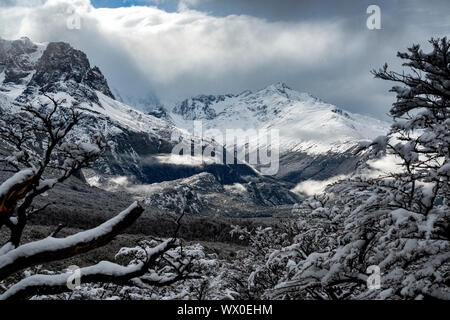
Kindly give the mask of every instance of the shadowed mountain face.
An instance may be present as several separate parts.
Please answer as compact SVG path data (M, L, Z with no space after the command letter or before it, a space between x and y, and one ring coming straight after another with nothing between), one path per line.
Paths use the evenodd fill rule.
M88 58L83 52L73 48L68 44L61 41L56 43L49 43L36 65L34 74L30 81L22 99L26 101L26 95L31 94L39 90L46 92L51 92L56 93L65 90L70 91L71 95L79 100L99 103L98 98L93 92L98 91L113 99L115 99L109 88L106 80L98 67L91 68Z
M109 88L106 79L97 67L91 68L88 58L83 52L72 48L68 43L58 42L46 44L35 44L27 38L13 41L0 40L0 74L2 74L2 91L21 102L26 102L35 95L43 92L52 93L57 93L62 91L69 92L72 97L80 101L100 103L94 91L98 91L113 99L115 99Z
M2 74L2 83L5 84L18 84L17 85L26 83L26 78L30 76L35 69L38 56L42 54L42 48L33 43L27 38L22 38L21 40L11 41L0 39L0 74Z
M310 155L305 152L287 152L280 156L280 169L275 177L281 180L294 183L298 183L309 179L318 180L326 180L334 176L341 175L349 175L355 172L363 163L361 157L353 154L354 147L342 153L331 153L314 155Z
M222 217L267 217L289 213L289 208L280 208L280 206L287 205L293 205L300 201L299 197L290 191L286 186L275 181L253 182L254 181L225 185L221 184L213 174L204 172L192 176L188 178L152 184L147 186L143 201L146 205L170 212L174 212L180 214L215 216Z

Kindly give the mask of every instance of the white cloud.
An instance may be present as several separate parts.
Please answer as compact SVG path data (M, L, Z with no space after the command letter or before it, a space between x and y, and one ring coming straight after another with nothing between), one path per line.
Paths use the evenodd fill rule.
M369 168L367 171L363 172L363 176L370 178L374 178L376 177L389 175L398 173L403 172L402 162L400 158L396 156L392 155L387 155L380 158L372 160L367 161Z
M18 6L19 7L31 7L41 5L45 3L47 1L45 0L2 0L2 2L0 2L0 7Z
M362 84L375 83L368 71L372 66L360 67L361 59L375 49L393 55L398 48L388 49L378 46L363 32L349 32L343 20L288 22L272 22L251 16L235 15L220 17L189 9L200 0L182 0L178 12L169 13L155 7L144 6L127 8L103 9L94 8L88 0L49 0L44 3L37 1L33 8L27 7L32 1L9 0L10 6L0 10L0 36L12 40L26 35L35 41L65 41L86 52L92 62L100 67L113 87L118 87L128 93L142 95L149 91L155 91L165 102L200 93L226 93L258 88L277 81L285 81L297 89L308 91L331 102L346 101L352 97L345 89L357 88L356 108L363 109L368 107L360 104L372 100L381 105L382 113L386 113L391 98L374 91L373 87L361 88ZM81 19L81 30L71 30L67 29L67 18L76 13ZM383 54L377 57L377 66L384 62Z
M156 81L169 82L182 75L200 72L205 77L214 78L234 70L238 73L262 67L269 63L277 63L285 61L291 61L299 63L317 63L333 53L327 50L331 47L337 47L342 40L339 24L322 25L300 24L286 25L266 22L255 18L244 16L230 16L222 18L213 17L194 11L178 13L167 13L155 8L134 7L130 8L93 10L87 17L98 22L98 27L105 37L114 38L128 51L131 58L142 66L149 66L148 74ZM347 49L342 44L342 53Z
M344 175L338 175L325 180L310 180L304 181L296 185L291 191L298 194L304 194L308 196L314 196L312 195L322 194L325 190L327 186L341 180L348 178L348 176Z
M136 7L112 9L94 9L87 0L49 0L44 4L31 9L23 7L12 7L4 9L0 14L1 26L1 36L11 39L26 35L35 40L44 41L63 40L70 39L74 46L83 47L94 38L100 42L114 42L141 71L148 79L150 83L162 86L169 85L178 79L187 78L203 79L207 82L233 73L238 76L255 70L294 63L299 66L324 62L334 56L341 55L352 49L344 43L342 25L338 22L325 24L303 23L270 23L260 19L248 16L240 16L214 17L207 14L191 10L173 13L168 13L155 7ZM82 21L80 30L66 30L66 20L72 6Z

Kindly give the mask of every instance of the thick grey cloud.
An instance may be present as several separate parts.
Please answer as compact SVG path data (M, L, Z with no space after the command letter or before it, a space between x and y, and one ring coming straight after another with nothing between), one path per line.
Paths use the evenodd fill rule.
M381 8L382 30L367 30L366 25L368 1L340 1L333 5L329 1L247 0L177 0L178 12L167 12L163 10L170 0L149 1L160 8L144 7L109 9L94 9L88 0L50 0L33 8L15 6L9 1L9 7L0 9L0 37L15 38L26 35L36 41L66 41L87 53L93 63L99 66L107 76L111 85L131 94L142 95L154 92L164 101L168 102L201 93L236 93L246 89L257 89L281 80L295 89L309 92L322 99L346 109L383 117L393 100L392 94L387 93L389 84L373 79L369 71L380 66L386 61L399 68L399 62L395 57L397 50L403 50L414 42L425 44L428 37L448 34L450 18L447 1L377 1ZM69 30L65 21L75 12L81 19L81 29Z
M5 7L24 6L31 7L44 4L45 2L45 0L2 0L0 3L0 9L1 7Z

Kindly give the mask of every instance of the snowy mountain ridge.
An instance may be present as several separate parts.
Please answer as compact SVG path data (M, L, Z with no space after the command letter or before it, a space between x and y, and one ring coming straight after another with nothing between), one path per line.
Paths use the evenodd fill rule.
M380 135L385 134L389 127L389 123L367 116L348 112L320 100L307 93L302 93L294 90L280 82L268 86L255 92L245 91L236 95L231 94L223 95L201 95L184 100L169 108L171 118L177 127L192 130L193 120L201 120L204 129L218 129L224 132L228 129L278 129L280 134L280 152L306 152L310 154L325 154L330 152L341 153L347 151L361 141L373 139Z

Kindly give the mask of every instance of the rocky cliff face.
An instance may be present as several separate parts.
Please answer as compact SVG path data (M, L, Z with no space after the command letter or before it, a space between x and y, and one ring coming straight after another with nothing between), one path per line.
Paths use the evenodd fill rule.
M8 93L12 95L17 94L14 90L16 86L23 86L28 84L36 69L37 62L47 46L43 45L35 44L27 38L22 38L19 40L11 41L0 39L0 72L1 92Z
M203 172L188 178L154 184L150 185L144 201L146 205L170 212L183 213L189 215L230 217L275 216L278 206L287 205L293 205L301 200L285 186L276 182L262 181L255 182L251 181L224 186L212 174ZM285 208L281 211L286 211Z
M44 92L51 93L66 92L79 101L94 103L99 103L95 90L113 99L114 97L105 78L98 67L91 67L87 56L81 51L72 48L69 44L62 42L43 44L33 43L29 38L22 38L19 40L11 41L0 39L0 68L2 91L18 101L27 102L32 96Z
M68 44L63 42L55 42L47 45L42 55L36 63L34 73L26 89L19 98L20 101L26 101L32 95L40 92L57 93L62 91L67 92L78 101L98 104L99 100L96 91L100 92L114 100L114 96L109 88L107 81L98 67L91 68L89 61L85 53L73 48Z

